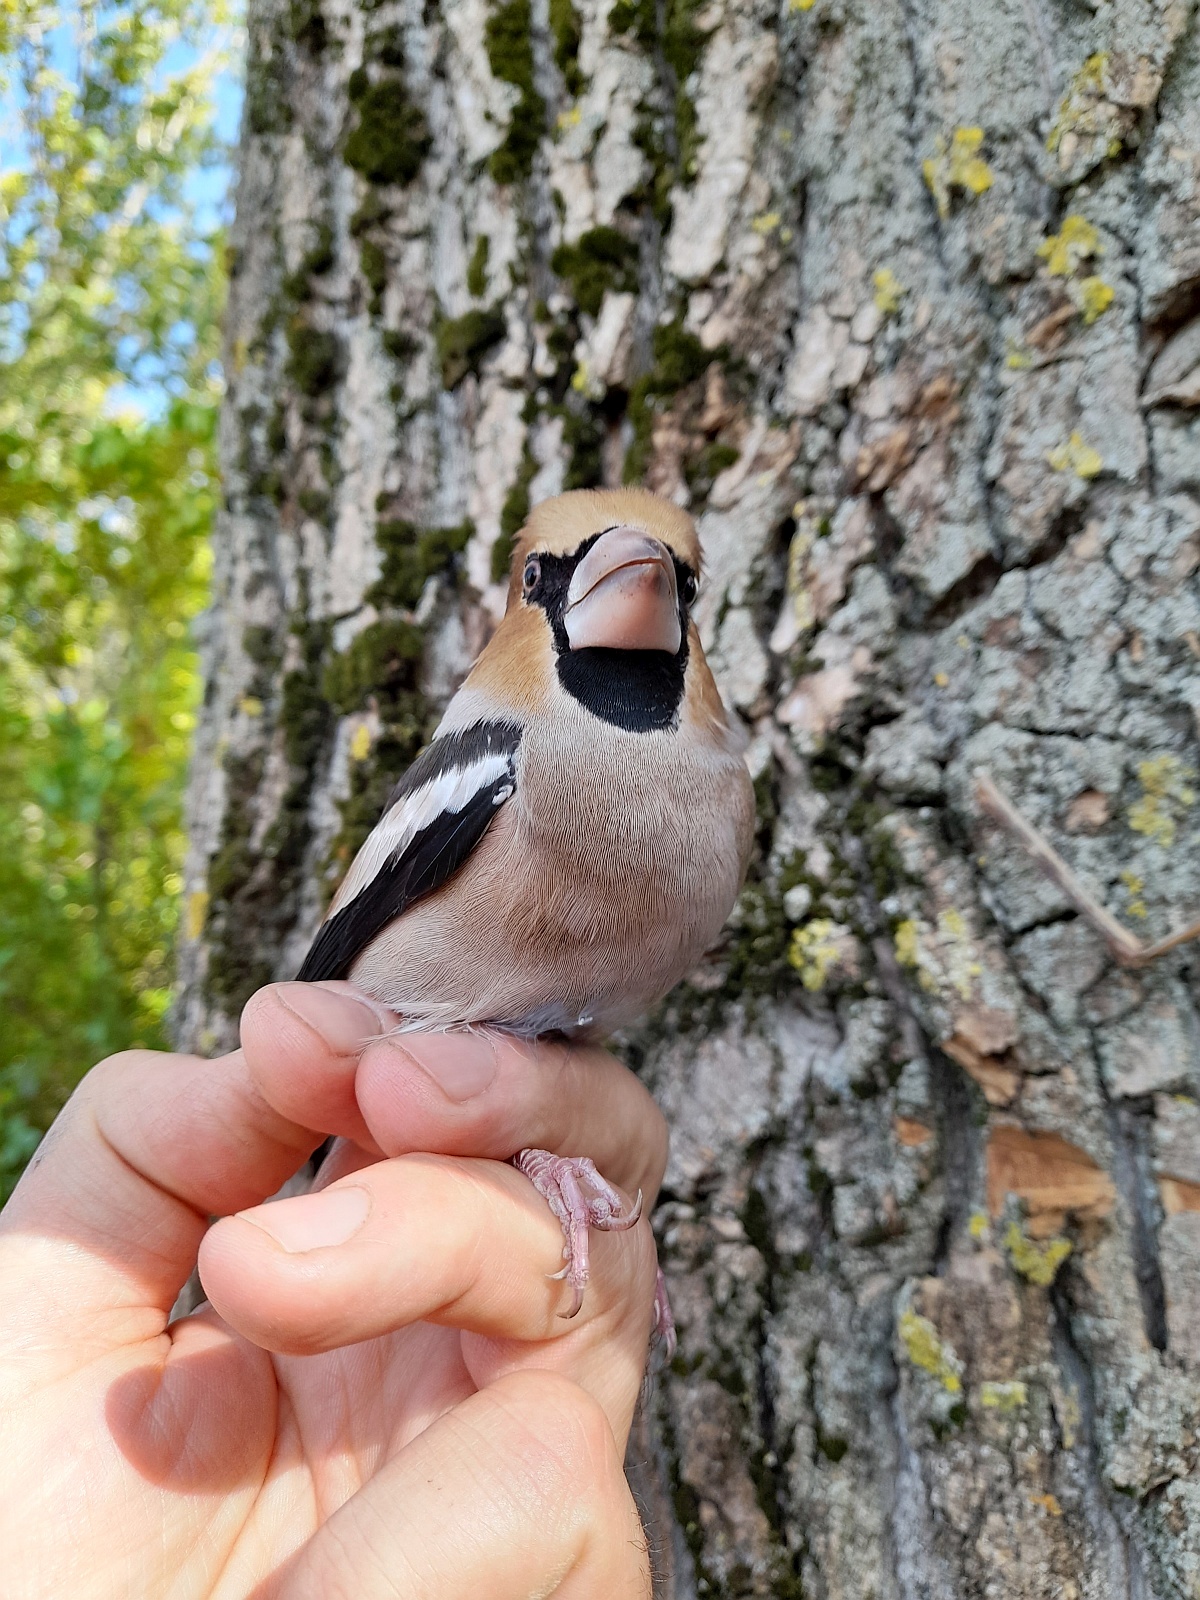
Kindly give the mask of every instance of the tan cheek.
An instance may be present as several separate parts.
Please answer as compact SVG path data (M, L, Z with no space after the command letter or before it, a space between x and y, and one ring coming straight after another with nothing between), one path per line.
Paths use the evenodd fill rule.
M464 686L484 693L490 698L515 710L535 711L545 705L550 689L553 653L550 629L540 609L528 606L518 597L515 607L507 613L496 633L477 661Z

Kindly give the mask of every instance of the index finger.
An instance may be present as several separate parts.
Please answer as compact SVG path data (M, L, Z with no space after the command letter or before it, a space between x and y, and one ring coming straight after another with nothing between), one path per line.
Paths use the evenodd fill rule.
M351 1081L320 1072L320 1040L332 992L322 985L276 984L257 993L242 1018L242 1041L250 1069L265 1098L285 1116L301 1117L313 1111L314 1078L321 1079L321 1126L389 1156L422 1153L508 1159L523 1148L544 1148L557 1154L591 1157L604 1176L632 1195L641 1189L648 1207L655 1201L665 1168L668 1141L665 1120L648 1091L628 1068L599 1046L545 1039L526 1039L489 1029L426 1032L391 1031L366 1043ZM295 1016L311 1019L312 1037L306 1044L295 1027Z
M265 1100L240 1050L217 1060L140 1050L107 1059L86 1076L46 1136L0 1217L0 1315L8 1340L45 1342L58 1328L71 1324L75 1338L87 1338L87 1318L137 1306L153 1308L163 1323L195 1264L198 1248L211 1216L244 1209L274 1194L328 1131L301 1110L289 1117ZM309 1064L318 1076L352 1082L363 1041L396 1021L384 1008L344 996L342 1035L325 1041Z

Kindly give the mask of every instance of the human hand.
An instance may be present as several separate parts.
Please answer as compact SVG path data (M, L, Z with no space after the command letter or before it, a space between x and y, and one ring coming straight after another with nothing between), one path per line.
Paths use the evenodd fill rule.
M665 1124L640 1083L605 1052L476 1033L384 1036L396 1019L345 984L273 986L254 996L242 1018L242 1048L217 1061L133 1051L102 1063L79 1085L0 1217L0 1511L7 1597L270 1600L559 1596L559 1600L639 1600L650 1593L645 1543L620 1465L646 1357L656 1260L649 1224L594 1237L592 1280L579 1317L562 1320L571 1292L548 1276L562 1260L560 1225L506 1157L525 1145L594 1156L602 1173L652 1206L665 1163ZM263 1205L327 1133L340 1135L320 1192ZM170 1309L198 1259L210 1305L169 1324Z

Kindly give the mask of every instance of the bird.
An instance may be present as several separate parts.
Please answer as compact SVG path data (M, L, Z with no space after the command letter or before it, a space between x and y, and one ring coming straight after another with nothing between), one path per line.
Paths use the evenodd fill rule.
M535 505L514 542L505 615L446 708L430 742L403 774L337 890L298 974L299 981L347 979L399 1014L401 1030L487 1025L521 1035L601 1039L641 1017L714 945L741 889L753 843L755 807L742 726L722 702L691 614L701 576L701 548L694 521L681 507L640 487L570 491ZM589 1274L588 1230L629 1228L640 1216L641 1196L630 1207L588 1159L525 1149L513 1157L564 1228L562 1277L573 1291L568 1317L579 1311ZM655 1325L671 1344L673 1331L660 1273Z

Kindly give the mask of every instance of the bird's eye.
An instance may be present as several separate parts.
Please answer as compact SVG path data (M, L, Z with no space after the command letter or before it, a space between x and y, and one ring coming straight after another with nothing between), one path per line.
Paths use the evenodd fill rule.
M698 585L696 576L690 572L685 572L680 587L680 592L685 604L690 606L696 597Z
M523 591L526 598L530 597L536 589L540 580L541 574L540 562L536 556L531 556L525 563L523 574Z

